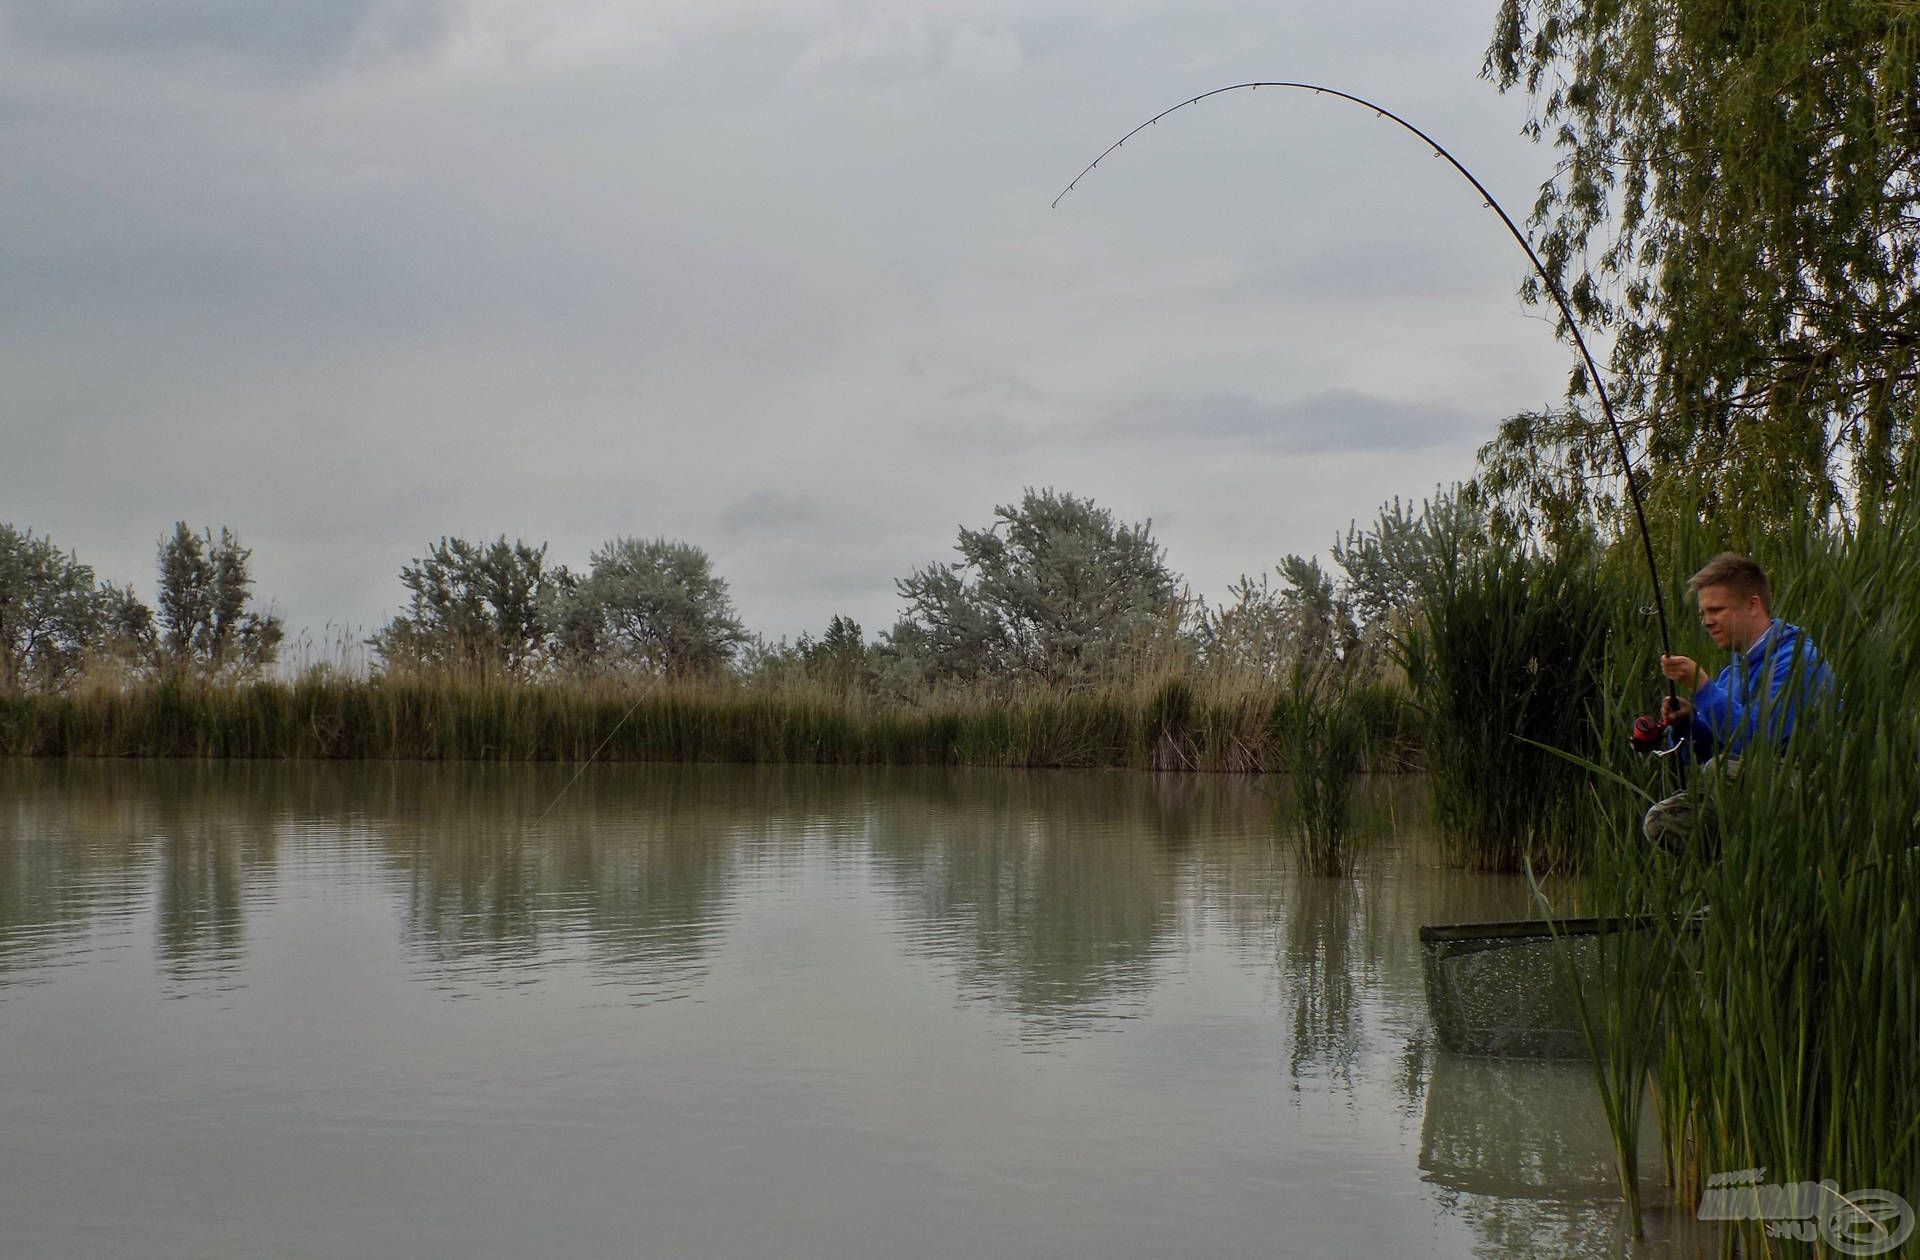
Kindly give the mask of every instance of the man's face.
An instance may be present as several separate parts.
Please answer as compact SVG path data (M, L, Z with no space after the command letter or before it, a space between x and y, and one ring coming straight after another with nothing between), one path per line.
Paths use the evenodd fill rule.
M1770 620L1757 595L1742 597L1726 586L1701 586L1697 592L1700 617L1703 626L1713 643L1719 648L1744 651L1763 633Z

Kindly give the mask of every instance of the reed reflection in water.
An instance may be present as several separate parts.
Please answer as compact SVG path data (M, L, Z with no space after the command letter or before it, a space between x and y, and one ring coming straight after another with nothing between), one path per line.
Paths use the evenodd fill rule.
M569 789L565 766L0 763L0 1124L0 1215L23 1254L1032 1254L1160 1255L1186 1251L1578 1256L1613 1234L1585 1163L1605 1134L1555 1102L1573 1080L1522 1065L1461 1065L1434 1052L1427 1028L1416 925L1524 911L1520 881L1444 870L1426 840L1418 780L1370 784L1356 828L1367 848L1351 878L1302 877L1260 781L1184 775L695 766L597 766Z

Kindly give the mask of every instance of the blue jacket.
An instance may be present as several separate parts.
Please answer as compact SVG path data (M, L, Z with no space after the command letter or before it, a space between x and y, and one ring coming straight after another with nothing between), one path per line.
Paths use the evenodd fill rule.
M1695 727L1704 726L1713 739L1716 753L1740 756L1761 730L1776 747L1784 747L1802 710L1831 691L1834 681L1832 670L1799 628L1775 618L1761 638L1692 696Z

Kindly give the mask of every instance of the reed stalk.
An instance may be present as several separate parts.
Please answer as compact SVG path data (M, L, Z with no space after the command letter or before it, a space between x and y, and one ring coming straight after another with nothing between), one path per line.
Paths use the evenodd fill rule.
M1352 872L1355 854L1352 840L1351 807L1355 778L1362 766L1368 738L1366 715L1348 678L1336 669L1297 670L1292 687L1277 709L1291 786L1285 807L1298 833L1300 866L1306 874L1337 877Z

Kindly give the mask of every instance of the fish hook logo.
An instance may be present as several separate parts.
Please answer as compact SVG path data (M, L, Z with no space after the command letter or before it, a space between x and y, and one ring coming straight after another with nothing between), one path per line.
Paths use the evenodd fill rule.
M1910 1203L1897 1193L1871 1188L1843 1194L1833 1180L1781 1184L1763 1183L1765 1168L1755 1168L1711 1175L1696 1216L1703 1221L1761 1220L1769 1236L1810 1242L1818 1238L1838 1253L1854 1256L1873 1256L1891 1253L1913 1235L1917 1219Z
M1902 1245L1913 1234L1916 1222L1913 1208L1903 1197L1883 1190L1869 1189L1841 1197L1841 1202L1820 1218L1820 1233L1827 1243L1842 1254L1861 1256L1885 1254Z

